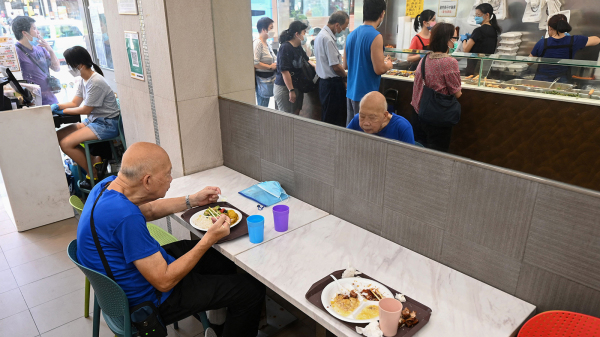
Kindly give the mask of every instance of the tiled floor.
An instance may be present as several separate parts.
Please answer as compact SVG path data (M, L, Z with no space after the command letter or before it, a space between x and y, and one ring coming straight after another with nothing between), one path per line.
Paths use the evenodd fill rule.
M21 233L18 233L0 204L0 337L69 337L92 336L92 312L89 318L83 318L84 302L84 276L69 259L66 252L67 244L76 237L77 219L73 218ZM278 337L315 336L315 322L281 298L270 292L271 297L300 319L276 335ZM202 336L202 325L192 317L180 322L178 332L169 326L169 336L178 336L185 337ZM114 336L102 319L100 331L100 336L110 337ZM90 299L93 310L93 291Z

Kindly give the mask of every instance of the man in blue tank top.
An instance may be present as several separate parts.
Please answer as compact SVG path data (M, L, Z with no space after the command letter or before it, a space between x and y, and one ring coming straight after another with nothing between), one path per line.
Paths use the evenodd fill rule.
M363 8L363 24L350 33L347 39L344 54L344 67L348 70L347 85L347 125L359 111L359 104L364 95L370 92L379 90L381 75L384 74L393 67L391 60L384 57L384 48L383 37L377 30L382 23L385 15L386 4L384 0L365 0Z

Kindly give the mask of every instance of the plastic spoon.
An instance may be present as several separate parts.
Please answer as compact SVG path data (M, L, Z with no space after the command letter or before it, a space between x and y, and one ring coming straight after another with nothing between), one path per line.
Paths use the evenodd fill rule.
M340 289L349 292L348 289L347 289L341 285L341 284L338 280L337 278L332 275L330 275L334 280Z

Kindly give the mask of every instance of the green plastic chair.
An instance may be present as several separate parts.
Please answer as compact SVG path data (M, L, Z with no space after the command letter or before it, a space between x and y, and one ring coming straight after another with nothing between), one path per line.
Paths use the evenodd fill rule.
M84 297L85 301L84 308L84 317L87 318L89 317L89 309L90 287L90 283L86 276L85 281L85 293ZM84 205L84 204L80 198L75 195L73 195L69 198L69 202L74 209L76 210L79 215L81 215Z
M161 228L151 223L147 223L147 227L152 237L162 246L178 241L175 237Z
M92 166L89 147L88 145L91 144L103 142L109 142L113 156L113 159L116 160L117 158L115 147L113 142L116 140L120 140L122 143L125 150L126 150L126 145L123 128L122 121L122 117L123 116L119 115L119 121L118 125L119 129L119 135L113 138L106 139L100 140L92 140L83 142L82 144L84 148L87 164L87 172L90 177L91 186L94 187L95 185ZM86 193L89 193L89 190L80 187L81 190ZM82 174L78 175L84 179Z
M73 240L68 247L68 255L72 262L86 275L95 291L93 321L93 337L99 337L100 319L100 312L104 317L105 321L113 333L119 337L131 336L138 333L131 323L128 299L121 287L107 276L83 266L78 262L77 255L77 240ZM196 318L201 321L205 331L209 329L209 323L205 312L192 315ZM178 330L178 322L174 322L174 328Z

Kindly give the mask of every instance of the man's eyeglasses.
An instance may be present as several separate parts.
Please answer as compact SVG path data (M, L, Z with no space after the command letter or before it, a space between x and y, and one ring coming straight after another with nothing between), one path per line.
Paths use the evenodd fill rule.
M460 38L456 37L452 37L451 39L453 40L457 40Z

